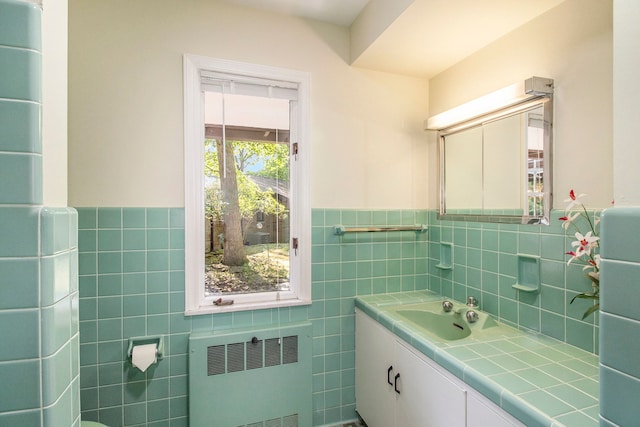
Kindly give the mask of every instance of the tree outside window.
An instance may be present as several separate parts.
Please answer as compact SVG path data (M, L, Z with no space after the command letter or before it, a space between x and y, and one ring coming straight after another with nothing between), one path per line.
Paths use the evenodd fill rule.
M249 293L285 290L289 288L289 169L290 149L288 116L289 112L288 101L227 94L207 93L205 97L204 181L205 203L205 295Z

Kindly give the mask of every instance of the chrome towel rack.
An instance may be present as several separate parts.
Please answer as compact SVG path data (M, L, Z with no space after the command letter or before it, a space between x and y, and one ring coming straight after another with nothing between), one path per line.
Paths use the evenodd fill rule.
M334 225L334 235L343 235L347 233L358 232L381 232L404 231L414 231L419 233L423 233L427 231L427 226L422 224L417 225L403 226L383 226L353 227L346 227L342 225Z

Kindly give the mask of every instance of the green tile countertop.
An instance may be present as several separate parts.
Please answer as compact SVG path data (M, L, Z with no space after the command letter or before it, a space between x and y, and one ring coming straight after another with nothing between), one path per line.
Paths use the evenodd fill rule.
M385 312L385 307L397 305L442 300L443 296L427 291L415 291L357 297L356 306L405 341L528 426L555 427L582 427L597 426L599 418L599 361L597 355L541 334L509 328L511 333L476 339L471 336L462 340L446 341L428 336L417 328Z

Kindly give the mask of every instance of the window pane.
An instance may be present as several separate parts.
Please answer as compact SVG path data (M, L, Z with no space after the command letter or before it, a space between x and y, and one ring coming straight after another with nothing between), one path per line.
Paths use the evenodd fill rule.
M289 101L252 96L205 92L205 154L204 158L205 226L205 295L232 294L289 290L289 220L290 216L289 167Z

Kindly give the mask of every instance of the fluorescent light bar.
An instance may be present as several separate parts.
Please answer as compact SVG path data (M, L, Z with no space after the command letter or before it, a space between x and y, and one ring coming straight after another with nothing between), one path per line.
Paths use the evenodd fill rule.
M514 105L543 95L547 95L553 92L553 79L535 77L526 80L493 92L431 117L427 121L427 130L441 130L449 127L453 125L473 119L494 111Z

